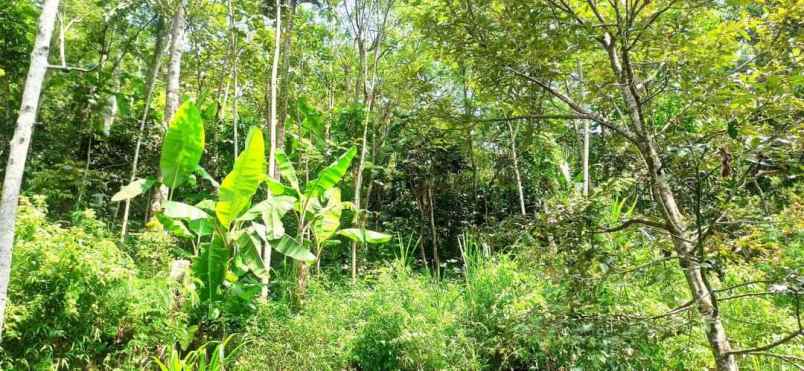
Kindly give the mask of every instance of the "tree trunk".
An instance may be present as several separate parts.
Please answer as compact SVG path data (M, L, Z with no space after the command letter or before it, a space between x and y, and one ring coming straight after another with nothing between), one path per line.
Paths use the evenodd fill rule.
M662 163L654 135L645 124L628 52L626 48L620 53L610 35L607 34L602 43L609 56L610 65L619 80L619 85L630 121L630 126L638 143L638 148L646 164L654 197L658 202L679 259L679 263L684 273L691 293L705 322L707 337L718 371L736 371L738 368L735 357L731 352L732 348L719 314L715 293L707 283L704 270L700 265L701 256L695 256L695 247L690 239L695 237L688 232L688 225L676 202L674 193L665 176Z
M268 165L269 176L275 180L279 180L279 174L277 170L276 159L278 128L277 117L277 91L279 63L281 43L281 0L276 0L275 40L271 79L270 86L270 129L269 127L270 139L269 158ZM261 250L261 256L264 262L270 262L271 256L271 249L270 245L265 244ZM267 299L269 279L264 279L261 295L262 299ZM270 270L270 264L267 269Z
M160 67L160 63L163 49L165 36L163 31L164 23L164 19L159 15L156 32L157 32L154 49L154 53L147 79L147 89L143 113L140 121L138 134L131 171L130 182L133 182L136 177L139 159L142 143L144 137L145 125L149 114L151 101L155 87L155 84ZM131 199L126 199L125 204L121 232L121 242L125 239L127 232L127 226L129 218Z
M726 330L722 323L717 305L716 294L707 283L704 270L700 264L701 257L695 255L695 247L691 241L694 236L687 232L688 226L676 203L674 194L662 171L662 164L652 138L645 138L642 152L645 157L653 184L653 193L660 203L666 223L669 227L676 252L680 258L679 263L683 271L692 295L697 304L698 310L704 320L707 339L716 362L717 370L722 371L735 371L739 369L734 355L730 353L732 349Z
M22 97L20 110L14 135L10 143L10 150L5 175L0 206L0 341L2 341L2 330L4 323L4 312L6 305L11 266L12 252L14 240L16 213L22 180L34 123L36 119L43 82L48 66L49 47L55 23L59 0L45 0L42 7L42 12L39 19L37 35L31 57L31 61Z
M239 153L238 122L238 107L237 102L239 86L238 85L238 63L239 55L237 39L237 34L235 30L234 5L232 0L228 0L227 4L230 39L230 62L232 66L233 93L232 98L232 110L233 140L234 145L233 154L233 161L236 160Z
M510 132L511 142L511 148L513 163L513 167L517 184L517 187L519 200L521 215L526 216L527 214L525 206L524 195L522 184L521 177L518 167L518 158L516 148L516 133L510 121L506 121Z
M583 182L583 195L588 196L590 188L589 156L590 146L590 120L583 120L583 139L582 160ZM578 61L577 70L581 92L582 100L585 96L582 84L583 84L583 73L580 61Z
M285 26L281 33L282 35L281 49L284 53L280 61L278 82L279 86L279 96L277 119L277 148L284 150L285 142L286 121L288 109L288 105L290 93L289 88L290 84L289 75L289 71L290 57L292 46L294 19L297 0L286 0L286 13L284 18Z
M437 279L440 279L440 261L438 249L438 235L435 223L434 209L435 207L432 189L433 189L434 185L434 180L431 175L427 189L428 194L429 212L430 225L432 234L432 248L434 271Z
M170 59L167 78L165 110L163 128L167 129L172 118L179 106L180 102L180 89L181 63L184 45L183 44L185 36L185 8L187 4L187 0L181 0L178 4L174 15L171 34L170 55ZM162 204L168 197L168 189L166 185L162 185L152 193L152 199L150 207L150 215L152 216L161 210Z

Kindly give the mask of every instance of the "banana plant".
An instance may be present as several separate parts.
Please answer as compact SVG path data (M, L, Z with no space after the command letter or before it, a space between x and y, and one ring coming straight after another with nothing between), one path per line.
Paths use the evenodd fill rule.
M302 188L292 164L285 153L279 150L276 157L280 172L287 185L271 179L266 179L271 194L266 203L256 205L251 215L261 215L266 225L271 232L270 238L280 240L275 249L302 262L319 261L325 247L337 245L337 241L331 239L338 234L350 238L356 238L365 243L379 244L390 241L391 236L383 233L361 229L340 229L340 222L342 211L353 207L351 202L342 201L340 190L337 186L347 172L357 151L354 146L319 173L317 177L310 181ZM280 229L282 214L292 210L296 220L296 237L284 233L284 229Z
M181 105L172 119L163 141L161 149L160 166L160 179L153 176L137 179L124 187L112 197L112 202L117 202L131 199L148 191L155 186L163 184L174 190L184 184L196 173L207 173L198 165L203 153L205 142L205 135L202 117L201 113L193 102L188 100Z
M279 197L271 197L257 204L266 224L262 224L253 217L252 199L266 178L265 144L261 129L252 127L248 134L245 147L236 159L232 170L219 185L199 164L204 148L204 129L201 114L191 101L185 101L177 112L168 129L162 147L160 166L161 180L154 177L138 179L121 189L112 199L120 201L135 197L161 182L171 190L169 198L156 218L166 230L177 237L192 240L194 249L191 265L191 272L200 305L207 308L206 317L213 320L219 317L222 311L237 312L253 304L253 300L267 279L269 267L261 258L261 249L271 249L270 240L277 251L295 259L312 261L315 257L295 245L293 241L273 238L284 235L281 218L292 206L292 201ZM217 200L205 200L193 205L172 200L176 188L184 184L195 174L210 181L218 189Z

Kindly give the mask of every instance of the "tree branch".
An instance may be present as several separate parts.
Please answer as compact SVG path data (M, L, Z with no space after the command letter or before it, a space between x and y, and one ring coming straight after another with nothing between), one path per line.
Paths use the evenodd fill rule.
M513 73L535 84L547 92L560 100L566 104L579 115L579 118L592 120L609 129L618 133L634 144L638 144L637 139L625 128L618 126L599 115L586 110L567 96L552 87L548 84L525 73L521 72L516 69L511 67L506 67Z
M47 68L50 69L54 70L69 71L90 72L96 69L99 66L97 65L98 64L87 67L79 67L63 65L51 65L49 64Z
M654 221L642 219L631 219L616 227L605 229L596 232L599 233L609 233L619 231L627 228L635 224L641 224L649 226L655 228L664 230L672 233L672 231L668 225L666 224Z
M799 329L799 331L790 334L778 340L768 344L761 346L750 348L738 350L731 351L726 353L728 355L739 355L753 353L757 353L765 351L785 343L799 336L804 335L804 330Z

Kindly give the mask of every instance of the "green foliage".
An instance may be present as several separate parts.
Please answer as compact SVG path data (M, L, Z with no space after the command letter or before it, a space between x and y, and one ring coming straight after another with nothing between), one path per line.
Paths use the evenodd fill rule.
M138 179L127 185L121 188L117 193L112 196L111 201L116 202L122 201L133 198L151 189L156 183L156 179L151 177L145 178Z
M219 192L219 199L214 209L220 223L226 228L249 206L251 199L266 176L265 148L262 133L260 129L252 127L248 135L245 148L235 162L233 170L228 174L222 183Z
M224 277L228 269L228 261L230 257L229 247L225 246L220 236L215 235L211 242L202 244L200 253L193 261L192 268L193 276L199 280L200 287L198 289L200 300L208 305L209 309L209 316L212 318L217 318L219 313L212 311L219 310L218 306L222 293Z
M173 348L164 363L156 357L154 360L160 371L223 371L227 365L231 363L233 359L244 344L241 344L233 349L227 350L229 343L235 336L231 335L220 342L212 342L205 344L194 350L189 352L182 358L178 350Z
M367 244L380 244L388 242L391 240L391 236L387 234L362 229L352 228L347 229L338 230L338 234L346 237L356 242Z
M162 183L174 189L185 183L190 175L195 172L204 150L205 138L204 124L199 110L192 101L186 100L179 108L174 115L164 138L162 145L160 165L161 179Z
M329 189L339 183L345 174L357 152L356 147L352 147L347 152L343 154L330 165L328 166L319 173L317 178L308 183L305 187L305 194L309 197L317 197L322 195Z
M297 260L308 262L316 260L316 256L311 253L310 250L300 245L298 241L289 236L285 235L272 247L278 252L284 255Z
M182 316L172 313L174 304L171 289L163 275L140 275L138 269L124 252L120 250L102 225L98 226L92 213L85 213L80 221L81 226L65 228L47 221L42 200L38 199L34 206L23 198L19 212L17 241L14 252L14 265L12 271L1 359L3 369L82 368L104 365L111 367L125 363L138 368L160 344L172 341L174 329L181 326Z

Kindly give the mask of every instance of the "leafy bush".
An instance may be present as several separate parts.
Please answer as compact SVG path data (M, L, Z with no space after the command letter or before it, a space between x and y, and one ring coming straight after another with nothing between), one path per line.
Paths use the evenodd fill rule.
M138 278L137 271L130 258L120 250L90 212L83 213L76 227L63 227L47 221L43 198L36 198L33 204L23 197L21 203L9 293L9 304L3 342L3 369L47 368L78 368L119 363L140 364L157 344L170 342L173 331L179 324L177 319L169 315L173 304L171 289L164 278Z

